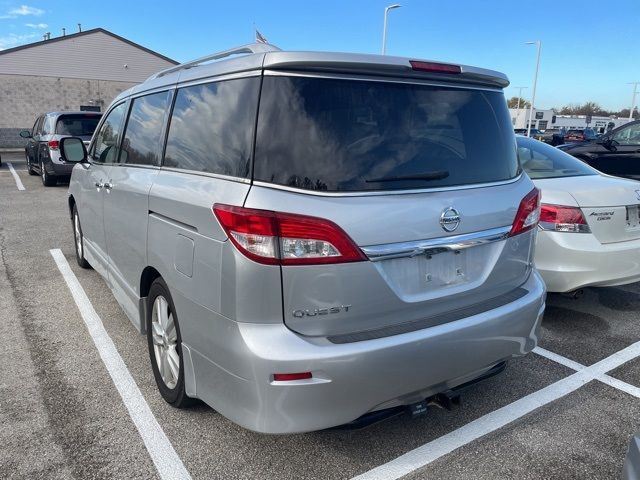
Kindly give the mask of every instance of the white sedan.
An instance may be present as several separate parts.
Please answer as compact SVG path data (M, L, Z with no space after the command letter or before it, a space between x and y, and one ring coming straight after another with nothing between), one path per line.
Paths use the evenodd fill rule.
M542 205L536 246L535 263L550 292L572 292L587 286L608 286L621 285L640 281L640 182L606 175L554 147L526 137L517 136L518 154L522 167L541 191Z

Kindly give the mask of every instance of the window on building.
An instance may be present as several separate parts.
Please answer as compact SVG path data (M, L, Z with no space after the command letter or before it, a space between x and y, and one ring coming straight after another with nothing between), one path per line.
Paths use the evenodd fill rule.
M119 163L143 165L159 165L159 150L161 143L161 137L165 114L169 105L169 91L158 93L136 98L133 101L124 135L120 154Z
M260 82L259 77L253 77L185 87L178 90L169 128L163 166L247 178L250 172L250 161Z
M112 109L101 126L91 153L91 157L95 162L104 163L112 163L118 158L117 151L118 145L124 117L126 112L126 103L121 103Z

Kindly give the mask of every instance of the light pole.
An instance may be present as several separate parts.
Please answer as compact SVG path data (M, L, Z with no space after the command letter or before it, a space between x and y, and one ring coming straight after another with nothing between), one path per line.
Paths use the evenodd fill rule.
M541 49L541 40L535 40L537 41L526 42L527 46L533 44L537 45L537 56L535 73L534 78L532 96L527 129L527 136L530 136L532 117L535 101L536 90L540 59Z
M522 86L520 87L513 87L517 89L518 89L518 99L516 115L516 122L515 120L516 125L514 125L514 128L518 128L516 126L518 122L519 118L520 110L520 104L522 96L522 90L526 89L529 87ZM526 102L525 105L526 107Z
M383 36L382 43L382 55L386 55L386 42L387 30L388 12L393 9L395 9L401 7L401 5L399 4L395 4L388 6L385 8L384 15Z
M636 96L638 92L637 91L637 87L640 82L630 82L629 84L634 86L632 99L629 117L629 121L633 120L633 112L635 105Z

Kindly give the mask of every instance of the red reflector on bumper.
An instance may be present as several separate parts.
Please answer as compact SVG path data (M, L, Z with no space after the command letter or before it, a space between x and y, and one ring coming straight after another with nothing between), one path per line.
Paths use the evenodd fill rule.
M289 381L307 379L313 378L311 372L302 372L300 373L277 373L273 375L274 381Z

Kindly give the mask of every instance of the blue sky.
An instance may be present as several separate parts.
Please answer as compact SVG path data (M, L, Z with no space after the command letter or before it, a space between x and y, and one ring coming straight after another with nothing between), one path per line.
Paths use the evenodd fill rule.
M627 82L640 80L640 56L637 52L640 39L640 0L595 1L591 0L545 2L541 1L399 0L403 7L390 13L387 54L463 63L499 70L507 73L513 86L529 86L522 96L530 97L535 63L535 47L525 45L526 41L541 39L543 43L536 106L540 108L559 107L566 104L596 101L606 108L614 110L630 107L632 88ZM394 2L373 0L343 1L219 1L215 0L167 1L22 1L0 0L0 49L40 40L44 31L59 37L63 26L70 32L75 32L79 21L85 29L102 27L179 61L185 61L215 51L253 41L253 23L271 43L288 50L320 50L376 53L380 52L384 6ZM509 86L507 96L517 95L517 90Z

